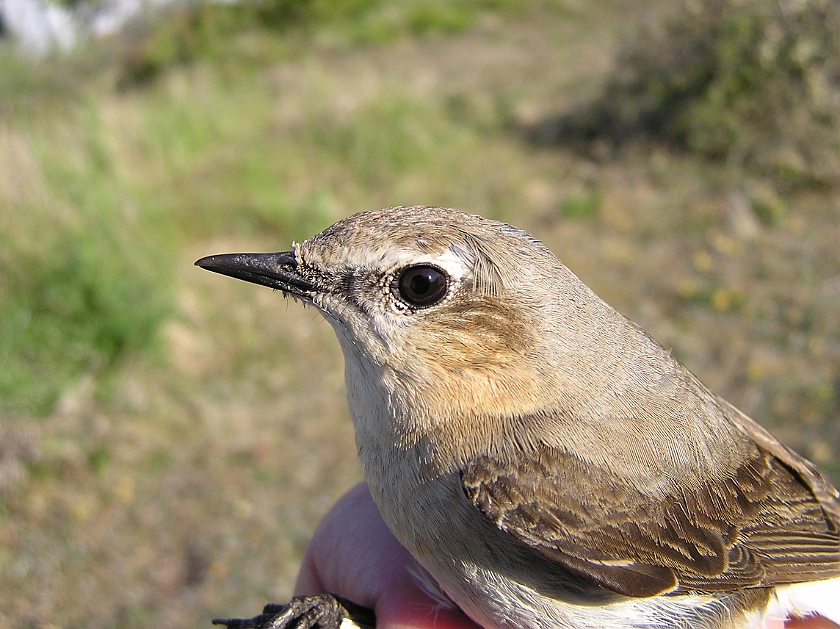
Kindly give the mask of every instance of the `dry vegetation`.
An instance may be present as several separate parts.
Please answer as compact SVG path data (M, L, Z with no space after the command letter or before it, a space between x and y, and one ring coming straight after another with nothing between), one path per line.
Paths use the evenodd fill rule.
M441 204L506 220L539 236L598 293L667 346L708 384L840 480L840 198L835 188L785 187L755 171L737 169L667 144L532 144L527 131L597 98L613 74L620 35L656 18L659 4L566 1L528 4L476 3L460 14L445 3L398 3L339 22L325 18L303 29L232 28L218 48L195 46L163 61L138 83L126 73L148 54L148 37L131 46L31 68L1 50L0 103L0 396L0 626L16 628L207 627L212 616L252 615L264 602L288 598L301 553L321 513L360 476L344 401L341 356L330 329L314 311L283 300L278 293L200 271L191 265L200 255L239 250L279 250L352 212L395 204Z
M830 0L681 0L670 5L663 16L647 21L639 34L620 48L616 65L600 96L573 111L545 121L535 129L536 138L564 142L596 139L619 145L627 141L651 138L711 159L726 162L732 178L748 173L771 178L776 187L786 189L837 184L840 171L840 8Z

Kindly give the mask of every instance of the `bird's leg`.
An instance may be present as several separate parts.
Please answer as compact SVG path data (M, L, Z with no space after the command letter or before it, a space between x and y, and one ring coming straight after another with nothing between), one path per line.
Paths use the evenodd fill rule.
M348 629L355 626L361 629L375 629L375 615L373 610L333 594L325 593L320 595L295 597L287 605L269 604L264 607L262 614L249 619L234 618L226 619L213 619L213 625L223 625L230 629L338 629L343 625L343 629Z

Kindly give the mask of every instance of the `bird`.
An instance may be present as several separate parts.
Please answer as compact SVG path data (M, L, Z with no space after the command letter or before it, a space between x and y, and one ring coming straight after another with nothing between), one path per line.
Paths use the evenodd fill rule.
M213 255L195 262L199 267L278 290L318 310L333 327L344 356L347 397L364 477L385 523L445 595L483 628L562 629L751 629L769 620L818 614L840 624L840 503L838 492L813 464L783 445L764 428L708 388L664 347L598 297L540 241L509 224L446 208L404 206L354 214L282 253ZM336 627L355 612L352 602L328 595L265 608L264 615L248 621L216 620L231 627Z

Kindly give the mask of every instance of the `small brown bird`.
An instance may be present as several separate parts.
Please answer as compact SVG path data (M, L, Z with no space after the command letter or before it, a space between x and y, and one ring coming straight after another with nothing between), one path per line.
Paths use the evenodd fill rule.
M401 207L354 215L283 253L213 255L195 263L203 268L278 289L317 308L333 326L343 350L348 398L365 479L387 525L454 603L485 628L574 629L639 628L743 629L762 626L769 619L818 613L840 624L840 503L837 491L810 463L784 446L756 423L711 391L640 329L601 300L536 239L506 224L441 208ZM340 622L342 602L324 597L323 625ZM272 627L292 626L306 606L294 600Z

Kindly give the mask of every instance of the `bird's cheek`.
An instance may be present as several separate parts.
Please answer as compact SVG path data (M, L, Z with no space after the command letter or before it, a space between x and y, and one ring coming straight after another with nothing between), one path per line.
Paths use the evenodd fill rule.
M406 395L416 398L411 400L411 405L420 405L428 409L431 417L495 415L507 417L534 414L540 409L539 384L535 375L526 370L519 370L511 366L496 368L480 363L466 365L461 363L447 366L442 360L436 367L415 375L424 382L423 386L411 387L405 391Z

